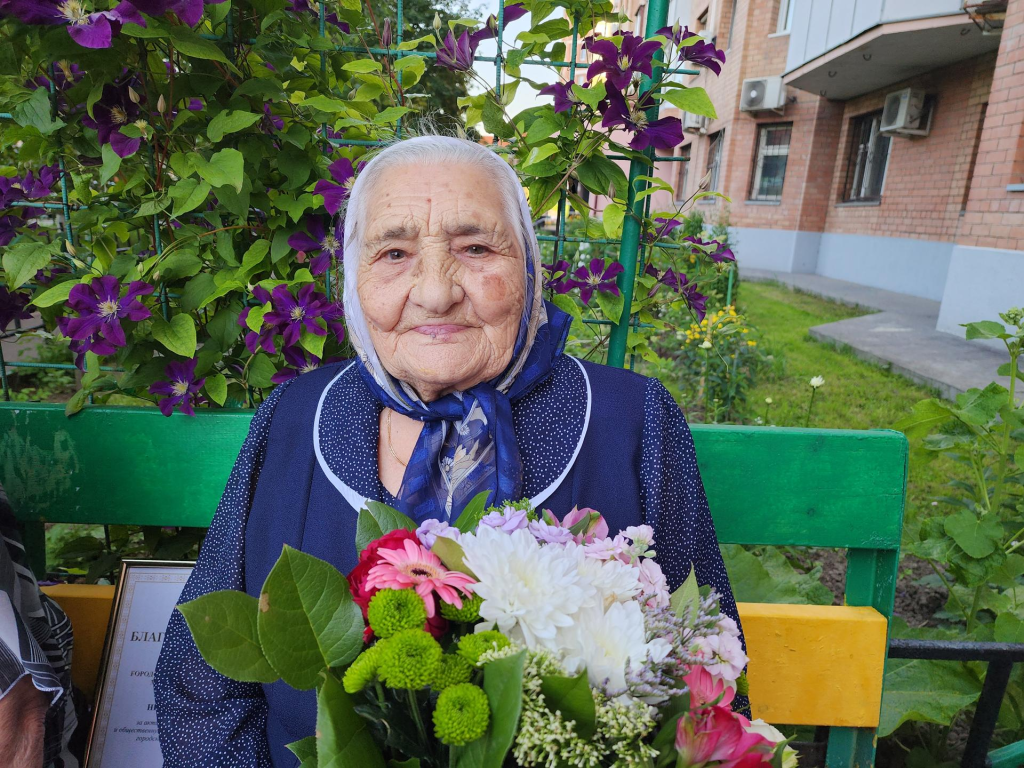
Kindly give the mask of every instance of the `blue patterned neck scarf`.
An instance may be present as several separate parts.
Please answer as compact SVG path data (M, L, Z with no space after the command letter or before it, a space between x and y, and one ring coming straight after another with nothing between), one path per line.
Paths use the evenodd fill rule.
M401 511L418 523L426 519L449 520L455 518L473 497L483 491L490 491L489 504L522 498L523 492L523 469L513 423L512 405L549 376L555 361L562 353L572 317L545 301L546 316L529 345L527 328L532 306L525 307L524 318L509 367L501 376L460 392L455 392L427 404L412 396L405 400L396 399L394 387L385 388L363 360L358 367L364 381L381 404L401 414L425 422L409 461L397 498ZM519 370L509 383L509 371Z

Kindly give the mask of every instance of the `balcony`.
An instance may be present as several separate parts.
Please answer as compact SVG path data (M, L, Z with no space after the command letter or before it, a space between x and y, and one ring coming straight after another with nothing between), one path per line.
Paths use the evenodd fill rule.
M796 6L792 24L784 79L788 85L832 99L845 100L891 85L913 76L998 49L999 33L974 22L964 10L961 0L795 0Z

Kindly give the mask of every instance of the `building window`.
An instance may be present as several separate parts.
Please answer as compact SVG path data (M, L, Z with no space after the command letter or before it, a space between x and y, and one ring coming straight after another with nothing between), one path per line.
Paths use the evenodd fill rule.
M749 199L757 201L781 201L791 136L792 123L765 125L759 127Z
M791 30L796 3L796 0L780 0L779 14L777 24L777 33L787 33Z
M687 186L689 164L691 157L691 145L687 145L680 147L679 154L680 159L677 163L676 182L674 193L675 203L680 204L687 200L687 196L686 192Z
M730 19L729 26L727 31L726 50L730 50L732 41L734 37L736 22L736 18L737 6L740 0L731 0L732 4L731 5Z
M637 10L635 20L634 34L642 36L645 34L645 13L646 5L640 5Z
M890 137L880 133L880 127L882 112L855 117L850 124L850 147L847 165L844 200L848 202L867 202L880 200L884 184L890 147Z
M709 137L709 145L708 149L706 173L709 180L708 189L712 191L718 191L719 178L722 159L722 149L724 142L724 129L714 134ZM710 197L705 199L712 201L716 198Z

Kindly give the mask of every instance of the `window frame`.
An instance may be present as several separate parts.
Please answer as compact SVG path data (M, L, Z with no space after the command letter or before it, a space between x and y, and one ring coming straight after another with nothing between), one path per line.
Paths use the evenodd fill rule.
M681 204L687 200L686 187L689 180L689 166L692 161L692 142L679 147L678 157L685 158L677 161L679 168L676 169L676 185L674 189L674 203Z
M884 191L892 145L891 137L880 132L882 109L850 117L849 126L849 144L847 148L846 169L843 188L842 203L861 203L875 204L881 201ZM884 157L878 162L878 143L884 141ZM867 131L867 142L862 141Z
M725 132L725 127L708 136L709 141L706 160L705 173L708 178L708 184L707 189L713 191L719 191L717 188L719 183L722 163ZM702 202L713 202L717 199L713 196L702 198Z
M748 189L748 200L758 202L782 202L785 179L792 139L793 122L783 122L781 123L757 123L757 130L750 185ZM782 170L782 184L777 195L767 194L762 194L760 188L763 177L764 158L769 157L785 156L786 160ZM788 135L784 151L768 151L773 146L777 147L781 145L768 145L766 140L768 132L774 130L786 130Z
M780 0L779 10L776 29L776 34L785 34L791 31L795 10L796 0Z

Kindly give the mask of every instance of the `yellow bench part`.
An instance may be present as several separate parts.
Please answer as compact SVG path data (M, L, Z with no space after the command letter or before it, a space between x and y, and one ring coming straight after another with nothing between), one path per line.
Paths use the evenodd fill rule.
M776 724L876 727L879 721L887 626L885 618L872 608L775 604L739 603L739 610L751 659L748 672L754 717ZM42 589L62 606L72 622L75 638L72 673L75 684L90 697L94 693L115 587L90 585L56 585Z
M887 622L884 616L869 607L739 603L738 607L751 661L748 670L753 716L775 724L840 726L875 728L879 722L884 667L887 649Z

